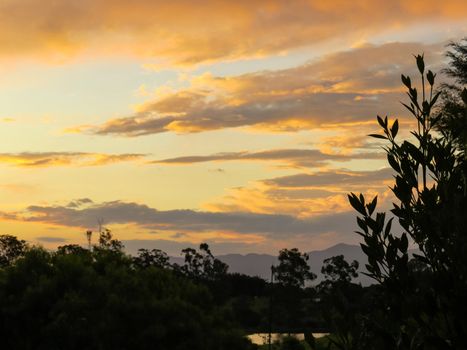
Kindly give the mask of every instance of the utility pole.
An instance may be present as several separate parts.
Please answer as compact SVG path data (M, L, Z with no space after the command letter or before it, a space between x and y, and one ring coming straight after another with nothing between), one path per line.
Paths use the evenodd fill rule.
M104 221L105 220L101 217L100 216L97 220L98 226L98 231L100 235L102 232Z
M274 265L271 265L270 287L269 310L269 325L268 344L268 349L271 350L272 348L272 319L273 311L272 307L273 297L273 293L274 273Z
M92 248L91 242L92 236L92 234L93 232L91 230L87 230L86 233L86 235L88 243L88 248L90 252Z

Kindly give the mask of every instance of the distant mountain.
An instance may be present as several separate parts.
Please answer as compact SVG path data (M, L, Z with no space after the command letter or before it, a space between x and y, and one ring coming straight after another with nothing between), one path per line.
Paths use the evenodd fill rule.
M313 251L308 253L310 257L309 263L313 272L318 276L314 283L318 283L324 279L321 273L321 268L325 259L338 255L344 255L346 261L351 262L354 260L358 261L359 265L359 276L353 281L356 283L360 283L365 286L373 283L373 280L360 272L366 272L365 264L368 264L367 257L363 252L360 246L354 245L350 245L341 243L321 251Z
M269 280L270 276L271 266L276 265L278 261L276 256L265 254L228 254L215 256L229 266L229 272L240 273L246 274L252 276L257 276ZM310 257L309 262L312 272L318 276L314 283L319 283L323 278L321 274L321 269L324 259L338 255L344 255L345 259L350 262L354 260L358 261L360 265L360 270L367 262L366 257L359 246L344 244L338 244L327 249L314 251L308 253ZM359 273L359 277L354 281L367 285L371 284L371 279ZM183 264L183 257L170 257L173 263Z
M317 275L317 279L313 281L315 285L324 279L321 273L321 268L325 259L338 255L343 255L349 263L355 260L359 262L359 276L353 282L360 283L365 286L372 284L373 280L360 272L366 272L365 266L367 259L360 246L340 243L324 250L318 250L309 252L309 264L312 272ZM237 273L241 273L252 276L258 276L269 281L271 270L271 266L276 265L278 261L276 256L265 254L228 254L215 256L229 266L229 272ZM173 263L183 264L183 257L170 257ZM410 255L417 251L409 251Z

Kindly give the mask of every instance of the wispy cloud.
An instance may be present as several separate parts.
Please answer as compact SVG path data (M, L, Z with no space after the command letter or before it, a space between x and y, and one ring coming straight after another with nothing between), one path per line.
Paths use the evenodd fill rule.
M277 185L282 187L295 188L316 187L329 186L347 189L357 186L364 186L368 187L375 183L379 185L383 182L391 179L392 170L388 168L372 171L349 171L343 170L320 172L308 174L299 174L275 178L276 179L265 180L266 184Z
M95 153L73 152L24 152L20 153L0 153L0 163L21 167L43 167L66 166L99 166L122 162L141 160L146 155L142 154L109 154Z
M41 242L50 243L64 243L68 241L68 239L61 237L43 236L40 236L36 237L36 239Z
M191 164L205 162L249 161L259 161L274 162L278 163L282 166L299 167L320 167L325 165L332 161L336 161L343 162L355 159L382 159L382 154L377 152L369 153L343 154L326 154L318 150L308 149L278 149L274 150L269 150L253 152L246 151L242 152L219 153L203 156L185 156L152 161L153 164L163 164L176 165Z

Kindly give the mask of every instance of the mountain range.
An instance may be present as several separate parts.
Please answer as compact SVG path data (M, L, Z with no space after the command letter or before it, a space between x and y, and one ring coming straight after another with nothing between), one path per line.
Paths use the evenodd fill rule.
M367 259L360 246L340 243L324 250L317 250L308 252L309 258L308 263L312 272L316 274L317 278L313 282L314 285L325 279L321 273L321 268L325 259L338 255L343 255L349 263L355 260L359 262L359 276L352 282L359 283L365 286L373 283L372 279L361 273L366 271L365 266ZM270 280L271 268L272 265L277 265L278 261L277 256L265 254L228 254L215 256L229 266L229 272L237 273L241 273L252 276L257 276L267 280ZM183 257L170 257L173 263L183 264Z

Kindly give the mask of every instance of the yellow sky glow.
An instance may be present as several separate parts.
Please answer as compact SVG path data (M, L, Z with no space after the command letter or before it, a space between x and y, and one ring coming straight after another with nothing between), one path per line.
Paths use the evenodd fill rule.
M345 196L349 191L379 195L382 208L389 208L392 197L388 188L391 178L380 143L365 136L377 131L376 114L401 119L401 136L408 137L413 124L399 102L405 98L399 74L417 75L412 54L424 53L428 67L437 73L446 65L446 43L467 36L467 2L458 0L369 1L266 0L244 1L180 1L66 0L46 4L38 0L5 0L0 3L0 185L0 233L13 235L50 248L69 243L85 244L85 229L96 229L99 217L128 246L159 247L176 256L181 247L208 241L216 253L239 252L275 253L279 248L321 249L340 242L354 243L359 240L354 234L355 219Z

